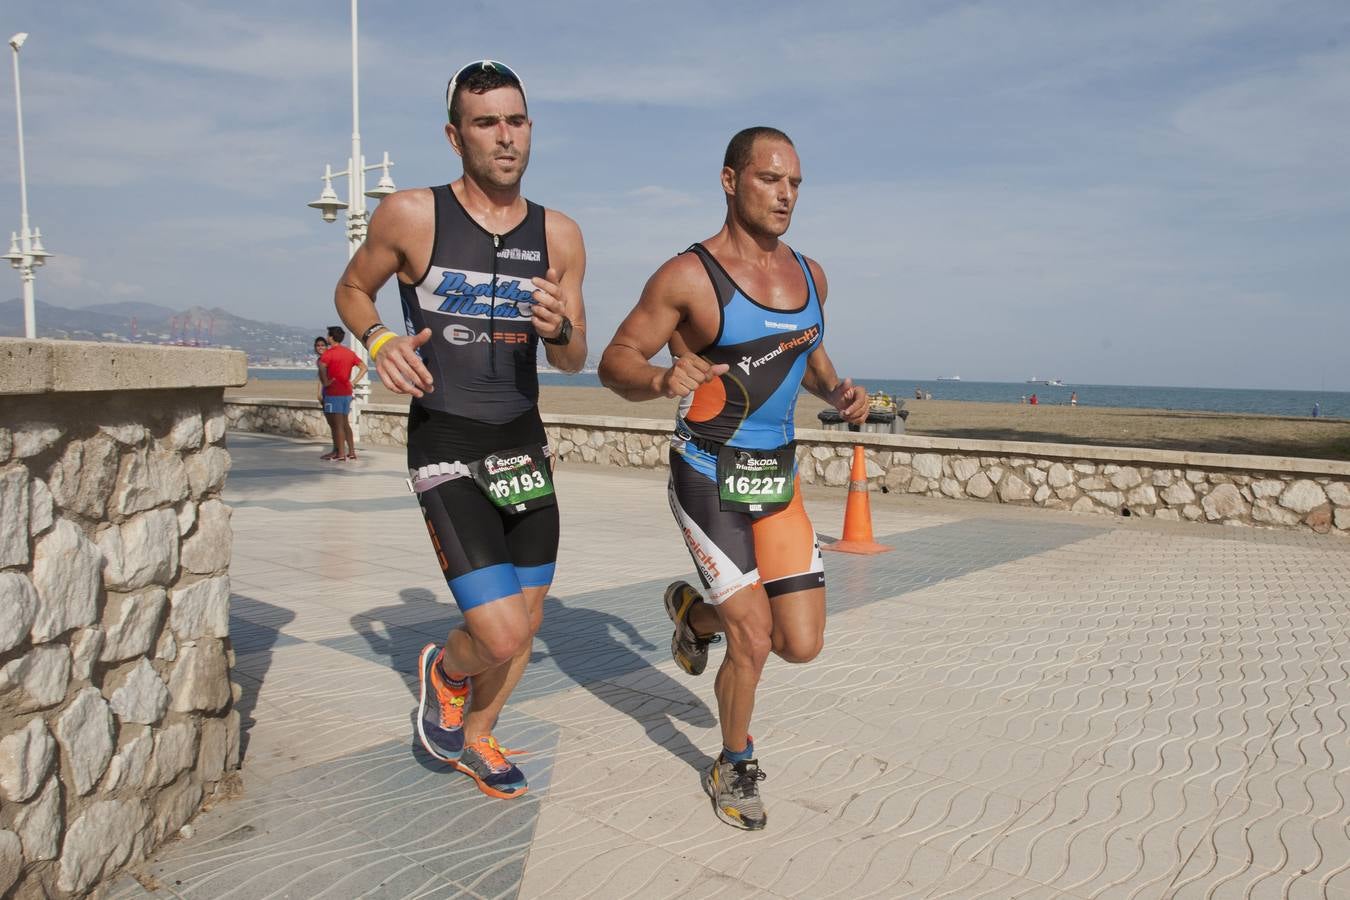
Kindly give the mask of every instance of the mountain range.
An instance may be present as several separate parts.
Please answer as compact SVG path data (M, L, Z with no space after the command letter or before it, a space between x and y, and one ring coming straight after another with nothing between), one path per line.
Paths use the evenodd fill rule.
M251 363L312 363L312 340L324 330L320 325L310 329L248 319L219 308L190 307L184 310L176 310L156 304L132 301L105 303L77 309L58 306L38 301L35 310L39 337L44 338L199 346L238 349L246 353ZM24 334L22 300L14 299L0 303L0 336L17 337Z

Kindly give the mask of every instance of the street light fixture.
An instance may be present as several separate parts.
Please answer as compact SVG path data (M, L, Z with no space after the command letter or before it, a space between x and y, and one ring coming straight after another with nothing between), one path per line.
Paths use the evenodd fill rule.
M345 170L334 172L331 165L325 165L324 187L318 199L306 205L319 210L325 222L336 222L338 210L346 209L349 259L365 240L369 219L366 204L367 197L377 200L397 191L389 172L393 164L386 150L380 164L366 165L362 152L359 124L358 5L358 0L351 0L352 111L353 121L351 153ZM354 435L359 437L360 413L369 404L370 386L368 377L354 387L354 407L352 421ZM336 177L347 178L348 198L344 203L333 188L332 181ZM366 351L358 336L353 333L349 338L351 347L364 362L367 358ZM382 175L375 187L368 191L365 187L365 174L376 169L382 170Z
M35 269L40 267L53 255L42 246L40 229L30 229L27 200L26 173L19 61L19 52L28 37L28 33L17 33L7 41L13 52L13 64L16 104L21 212L20 230L12 233L10 249L3 257L10 262L11 267L20 271L23 300L25 336L30 339L36 338L35 303Z

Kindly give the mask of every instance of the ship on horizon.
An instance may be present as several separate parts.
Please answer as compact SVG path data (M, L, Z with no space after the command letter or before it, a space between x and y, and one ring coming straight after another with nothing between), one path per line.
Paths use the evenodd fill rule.
M958 382L962 380L960 375L941 376L937 376L935 380L941 382Z

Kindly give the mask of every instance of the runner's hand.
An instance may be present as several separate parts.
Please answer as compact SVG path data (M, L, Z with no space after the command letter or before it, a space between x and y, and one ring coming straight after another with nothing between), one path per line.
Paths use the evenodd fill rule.
M830 394L828 400L841 414L844 419L851 424L860 425L866 421L869 404L867 393L862 386L854 385L850 378L845 378Z
M728 371L729 364L713 364L696 354L686 354L678 358L673 366L663 372L658 387L665 396L671 398L683 397L697 390L702 384L712 381Z
M383 384L394 393L411 395L419 398L434 391L433 378L415 351L430 341L432 333L428 327L414 336L398 336L388 341L381 347L374 364Z
M562 332L562 321L565 315L565 305L559 297L560 289L558 283L559 276L553 268L549 268L544 278L536 277L531 279L537 289L533 292L534 301L531 320L534 328L540 338L557 338Z

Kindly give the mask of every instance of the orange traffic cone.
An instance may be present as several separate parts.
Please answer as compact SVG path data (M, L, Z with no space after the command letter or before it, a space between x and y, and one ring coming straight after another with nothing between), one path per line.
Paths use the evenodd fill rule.
M855 445L853 455L842 540L823 546L820 549L861 554L876 554L889 551L894 548L876 543L873 538L864 448L860 445Z

